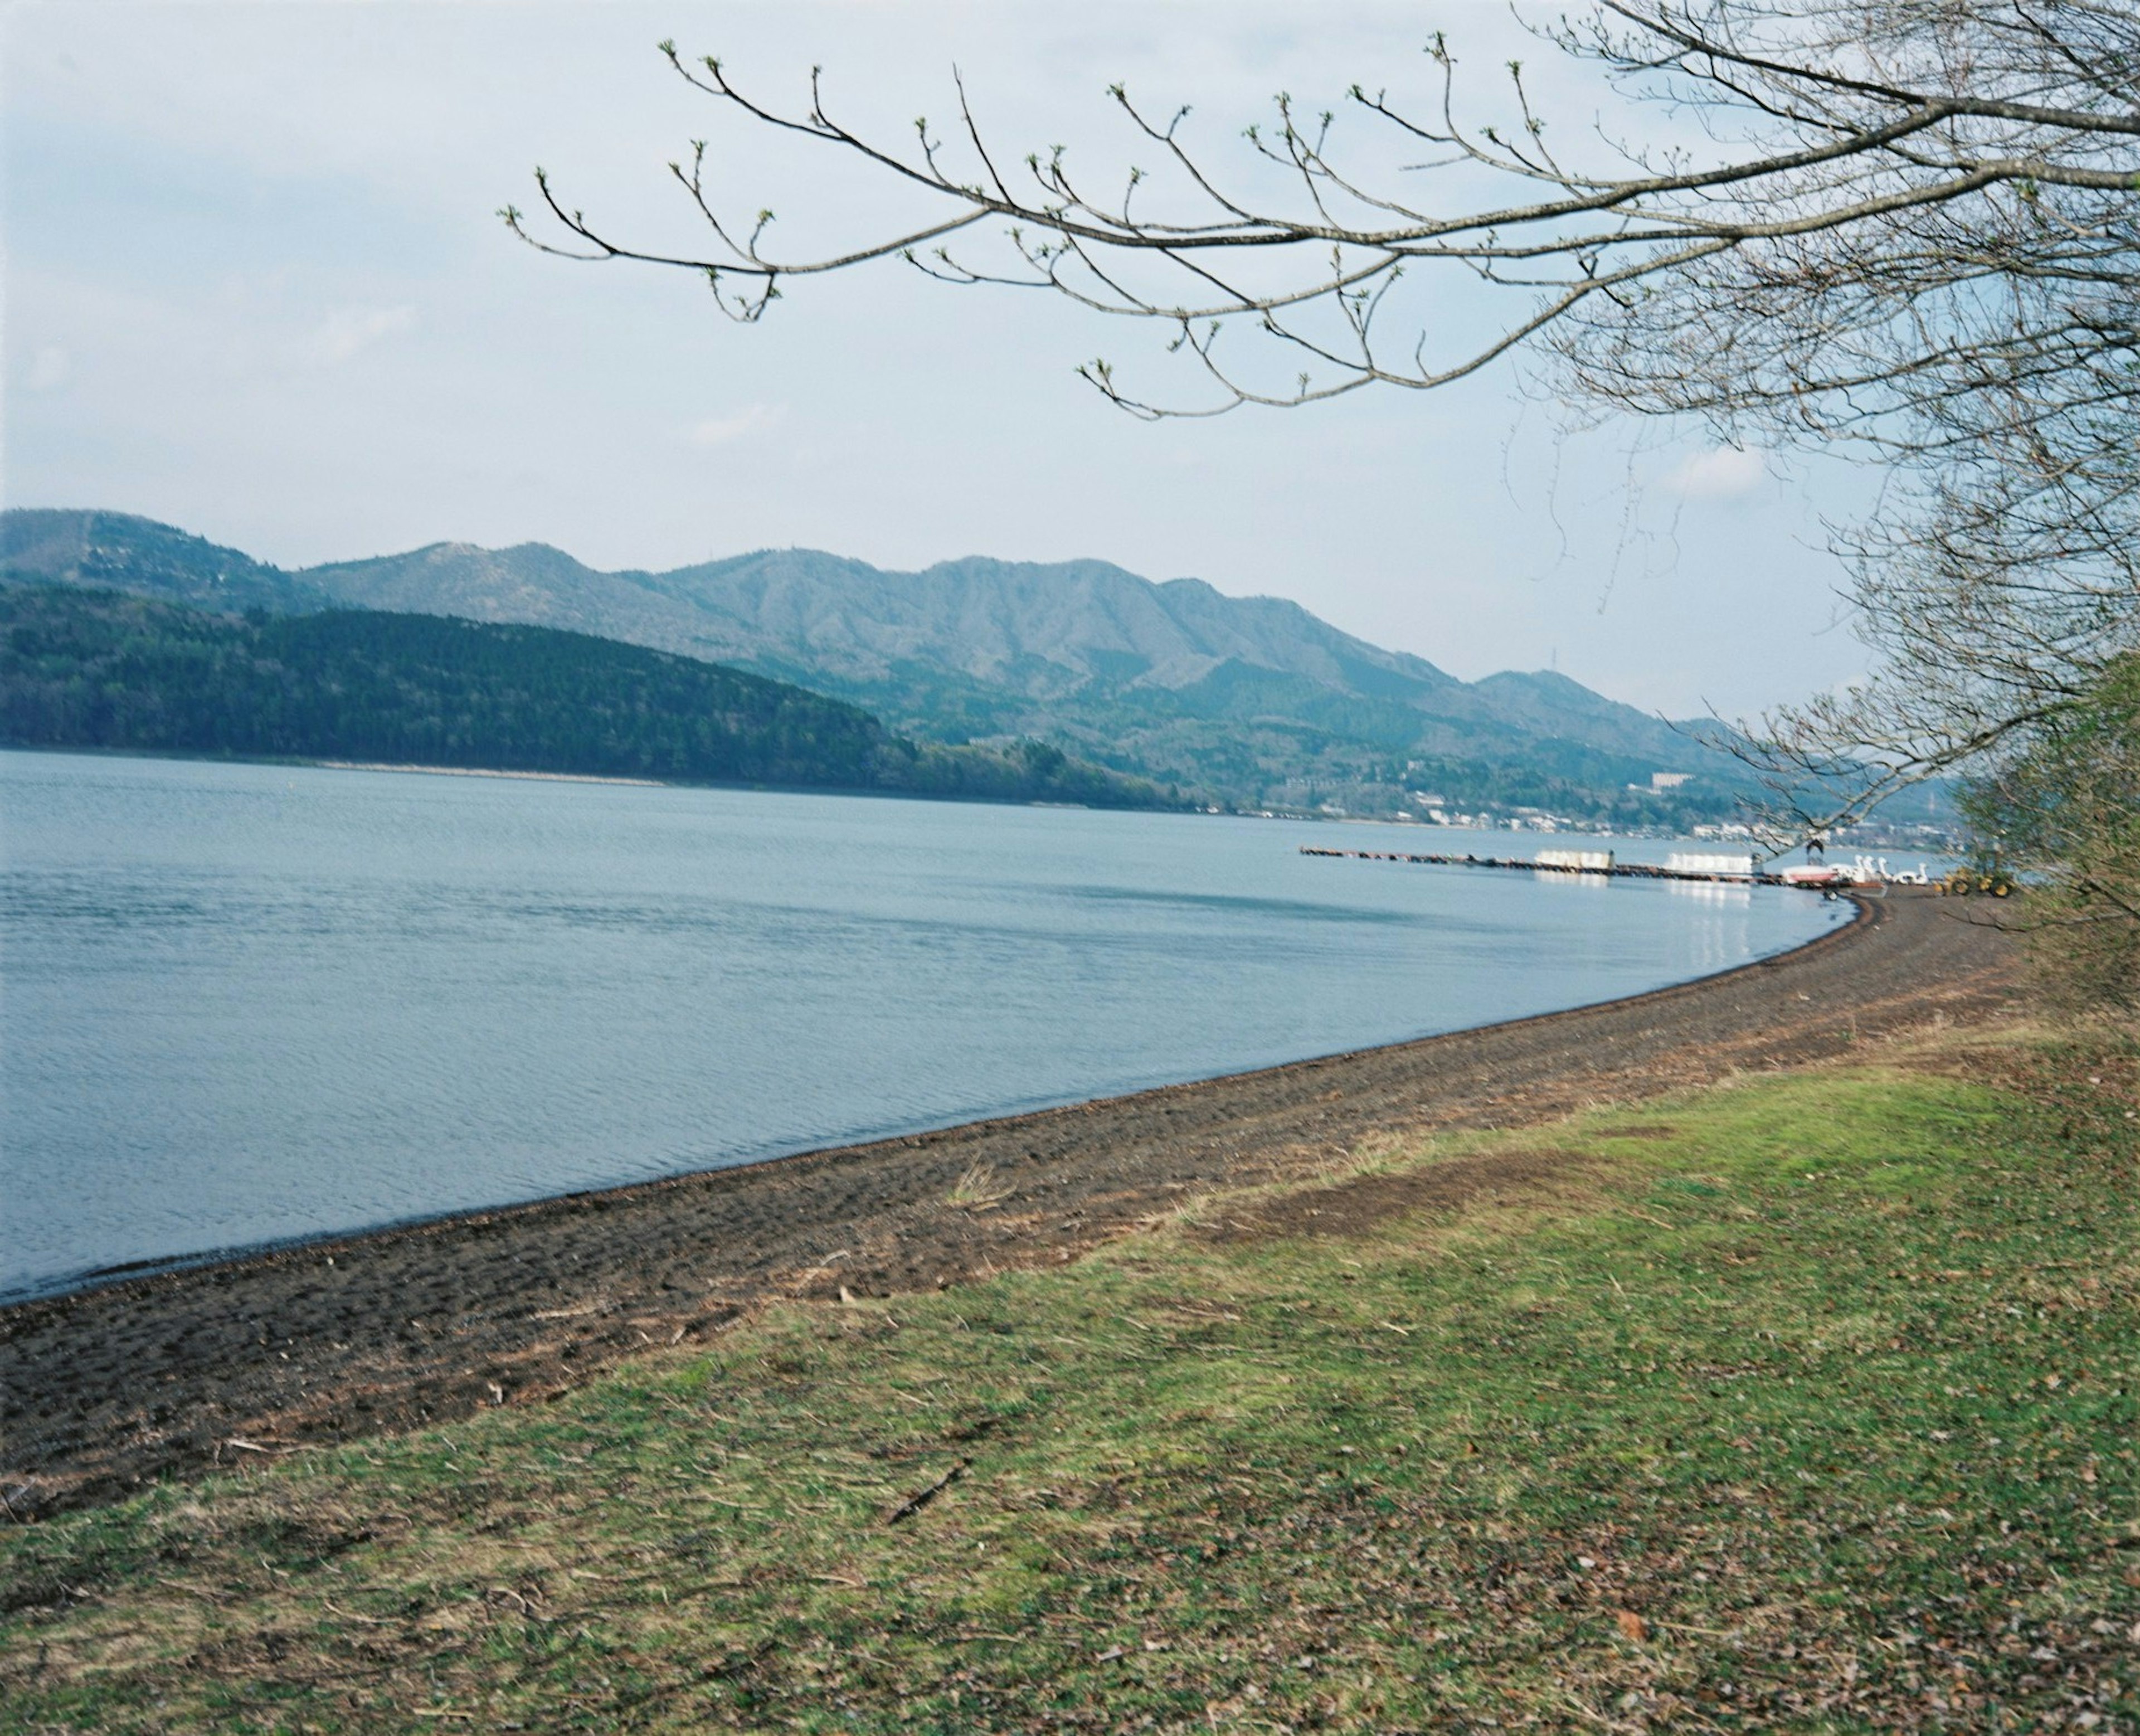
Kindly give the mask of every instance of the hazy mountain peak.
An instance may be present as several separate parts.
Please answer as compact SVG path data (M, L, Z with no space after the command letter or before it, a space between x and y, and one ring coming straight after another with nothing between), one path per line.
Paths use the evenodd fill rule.
M1344 632L1284 596L1230 596L1193 576L1155 584L1107 561L1016 562L973 553L904 572L807 548L763 549L660 572L598 571L540 542L496 549L458 541L287 574L151 521L122 514L13 512L0 516L0 546L9 573L54 582L109 585L179 601L290 613L339 606L558 627L739 666L867 706L900 731L943 741L1036 735L1126 770L1248 803L1324 807L1332 795L1393 812L1413 789L1492 791L1499 799L1545 803L1580 792L1624 805L1630 782L1647 792L1652 771L1685 770L1735 782L1735 768L1697 741L1553 671L1507 672L1466 685L1421 657L1385 649Z
M230 611L263 608L272 613L304 612L326 606L325 594L238 551L140 515L89 509L17 509L0 512L0 569L13 577L45 582L124 589L167 601Z

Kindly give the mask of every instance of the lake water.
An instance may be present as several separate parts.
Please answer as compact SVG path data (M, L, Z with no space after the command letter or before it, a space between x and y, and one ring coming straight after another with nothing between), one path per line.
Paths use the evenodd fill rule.
M1804 942L1848 913L1803 893L1568 880L1302 857L1299 845L1528 851L1543 841L1400 828L0 753L0 1296L62 1287L95 1272L697 1170L1407 1038L1610 998L1718 970Z

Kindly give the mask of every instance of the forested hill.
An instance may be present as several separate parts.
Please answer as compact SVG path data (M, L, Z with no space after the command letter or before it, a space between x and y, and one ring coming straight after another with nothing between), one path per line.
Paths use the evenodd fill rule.
M1748 773L1715 743L1714 725L1673 726L1550 673L1505 674L1466 684L1423 660L1359 640L1284 598L1229 596L1195 579L1154 583L1102 562L1032 564L972 557L901 573L809 550L766 551L660 573L598 571L541 543L493 550L458 542L287 572L145 517L108 512L13 509L0 514L0 573L57 585L110 586L169 602L297 615L333 606L547 625L707 660L832 696L881 718L893 732L935 743L1023 737L1228 807L1389 814L1433 807L1539 807L1611 821L1678 822L1729 813L1749 788ZM1652 787L1658 771L1686 777L1668 791Z
M257 609L276 614L307 612L336 606L334 596L248 556L177 528L131 514L13 508L0 513L0 577L130 591L163 601L230 612Z
M1001 750L918 746L893 735L867 712L793 686L689 658L559 630L369 611L237 617L108 591L32 584L0 584L0 740L12 745L130 748L244 758L351 759L387 763L1119 806L1170 806L1161 792L1032 743Z

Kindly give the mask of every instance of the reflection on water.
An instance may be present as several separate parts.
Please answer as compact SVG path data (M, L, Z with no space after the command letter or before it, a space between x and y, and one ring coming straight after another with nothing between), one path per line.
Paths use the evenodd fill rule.
M1717 913L1752 913L1756 888L1716 882L1666 882L1669 900ZM1696 922L1691 926L1696 939L1697 956L1692 975L1711 974L1741 962L1723 938L1719 924ZM1811 895L1779 894L1773 889L1764 889L1763 899L1780 895L1810 900Z
M1666 881L1673 897L1723 908L1745 909L1751 907L1755 889L1751 885L1707 881Z
M45 1285L100 1267L312 1234L675 1173L1347 1049L1598 1000L1723 968L1805 939L1838 919L1838 908L1800 895L1540 877L1300 857L1328 827L1215 818L2 753L0 1292Z

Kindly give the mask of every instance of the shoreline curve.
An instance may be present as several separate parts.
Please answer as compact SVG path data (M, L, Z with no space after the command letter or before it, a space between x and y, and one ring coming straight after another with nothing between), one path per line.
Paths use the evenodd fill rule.
M1274 1077L1290 1072L1480 1033L1505 1032L1611 1008L1629 1008L1799 957L1816 947L1845 943L1856 930L1877 920L1875 895L1843 894L1856 908L1852 920L1779 952L1652 989L1481 1024L1118 1092L886 1133L649 1178L540 1195L532 1199L412 1214L364 1225L130 1260L56 1276L12 1289L0 1288L0 1336L12 1310L184 1273L232 1270L468 1222L499 1220L593 1198L621 1199L743 1170L850 1153L861 1154L960 1133L1007 1129L1033 1118L1134 1103L1163 1093ZM429 771L429 767L323 763L340 770ZM474 776L547 776L544 774L470 772Z
M150 1480L552 1396L641 1349L708 1337L768 1300L940 1287L1004 1268L1067 1260L1204 1190L1310 1176L1367 1136L1544 1121L1607 1095L1627 1098L1701 1082L1730 1070L1808 1062L1935 1018L1974 1021L2005 1006L2015 980L2010 937L1936 897L1856 897L1856 918L1787 951L1641 994L1439 1035L885 1139L243 1252L0 1306L0 1499L17 1518L114 1498ZM985 1165L1003 1192L989 1210L969 1210L946 1199L964 1174Z

